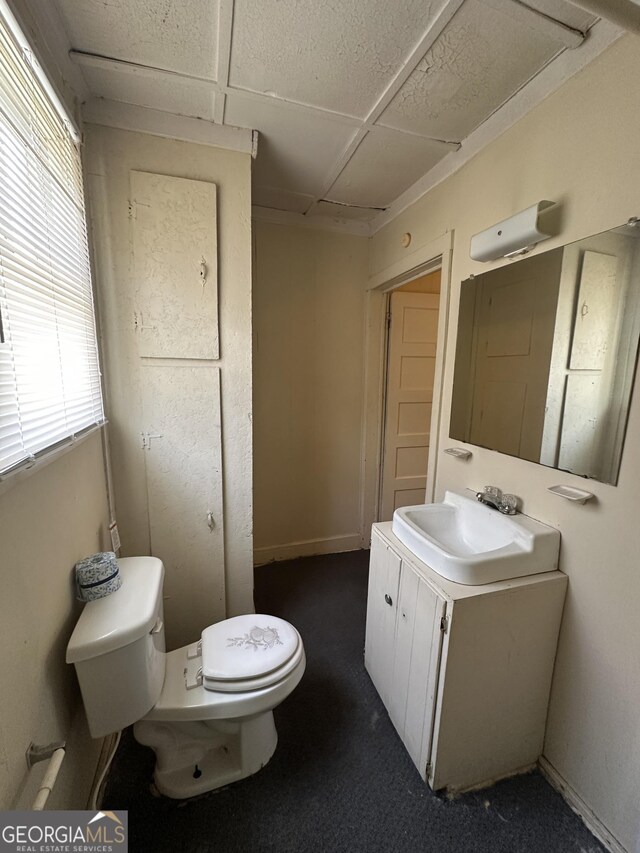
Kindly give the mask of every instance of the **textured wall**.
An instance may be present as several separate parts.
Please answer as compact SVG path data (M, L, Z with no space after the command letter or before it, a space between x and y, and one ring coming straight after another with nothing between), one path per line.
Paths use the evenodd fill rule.
M85 170L93 228L105 366L116 506L124 554L149 554L149 527L144 455L140 443L140 361L133 329L132 259L128 208L130 169L212 182L217 185L218 213L218 256L220 360L212 363L221 368L225 566L227 616L253 610L252 536L251 351L251 288L250 155L143 134L90 125L86 129ZM191 595L197 595L198 585L192 582ZM168 601L166 618L169 622L171 606Z
M254 226L255 251L254 324L255 553L257 562L312 553L327 553L360 548L360 449L363 386L364 312L368 241L362 237L255 221Z
M638 507L640 503L640 389L636 384L618 488L590 482L598 500L578 507L549 494L546 487L559 482L584 487L584 480L478 448L470 462L463 465L447 456L439 459L437 493L494 483L523 497L525 512L558 528L562 532L561 567L570 580L552 692L545 752L547 759L608 828L629 850L636 850L640 821L640 727L637 720L640 703L640 623L636 612L640 594ZM444 389L444 413L450 410L460 280L489 267L469 260L469 242L471 235L543 198L560 201L563 208L561 237L545 242L544 250L614 227L639 212L640 160L640 87L629 85L640 63L640 40L629 35L610 49L460 170L400 215L372 238L370 273L379 273L403 255L399 237L406 231L413 232L412 250L454 229L451 306ZM445 414L440 440L448 443L448 418Z
M0 636L0 722L0 808L30 807L33 791L26 774L25 753L31 741L43 745L54 741L69 740L73 716L81 701L73 668L65 663L66 645L81 609L74 597L73 566L78 560L108 546L108 509L100 433L94 433L77 447L18 482L0 495ZM85 808L100 741L89 741L83 716L78 721L85 733L68 752L56 791L56 808Z

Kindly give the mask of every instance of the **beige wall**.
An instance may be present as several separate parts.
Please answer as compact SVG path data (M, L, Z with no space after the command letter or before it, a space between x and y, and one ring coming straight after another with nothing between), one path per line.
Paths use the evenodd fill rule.
M435 272L429 273L411 281L406 284L394 289L394 292L414 292L435 294L439 294L441 290L441 270L436 270Z
M86 128L85 170L96 255L96 273L102 328L116 508L124 555L148 554L150 546L145 471L139 433L140 424L139 361L133 330L133 296L130 235L128 213L130 169L213 182L217 185L218 213L218 256L220 359L214 363L221 369L222 383L223 486L226 596L228 616L253 610L252 531L251 360L251 288L250 155L138 133L91 125ZM171 606L168 602L167 619L169 623Z
M366 286L368 241L362 237L256 221L254 225L254 410L255 550L256 563L314 553L327 553L360 548L360 453L364 351L364 295Z
M640 826L640 626L637 609L640 598L640 527L637 522L640 505L640 387L636 384L618 488L590 482L598 500L583 506L570 504L546 492L547 487L560 482L585 487L581 479L475 447L469 464L441 455L438 468L437 497L447 488L464 489L494 483L522 497L525 512L558 528L562 532L561 567L570 579L551 700L545 754L550 763L627 849L636 850ZM615 226L640 213L640 86L630 85L640 64L640 39L628 35L455 174L372 237L369 273L376 275L403 256L400 239L405 232L413 233L412 250L454 229L451 308L444 391L444 421L440 439L447 442L460 280L490 267L469 259L469 243L471 235L543 198L561 202L563 211L561 236L545 243L541 251Z
M85 808L101 741L90 742L82 713L78 716L79 737L72 732L72 719L81 702L73 668L65 663L65 648L82 606L74 599L73 568L76 561L108 546L108 510L100 433L96 432L69 452L7 488L0 495L0 647L0 808L30 807L34 781L27 778L25 754L30 742L42 745L65 739L74 743L66 756L50 808Z

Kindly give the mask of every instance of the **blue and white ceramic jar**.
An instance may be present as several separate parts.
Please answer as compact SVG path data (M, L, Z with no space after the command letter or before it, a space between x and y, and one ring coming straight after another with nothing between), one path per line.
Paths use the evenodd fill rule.
M83 601L90 601L104 597L118 590L122 584L122 579L120 575L116 556L114 552L101 552L78 562L75 567L76 578L77 598Z

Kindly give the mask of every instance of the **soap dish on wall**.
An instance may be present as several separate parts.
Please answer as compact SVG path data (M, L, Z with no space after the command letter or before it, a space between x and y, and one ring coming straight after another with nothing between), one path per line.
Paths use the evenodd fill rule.
M570 486L560 485L555 485L547 488L549 491L570 501L583 504L595 497L593 493Z
M472 452L466 449L458 447L452 447L446 448L443 452L454 457L465 460L469 459L472 455Z

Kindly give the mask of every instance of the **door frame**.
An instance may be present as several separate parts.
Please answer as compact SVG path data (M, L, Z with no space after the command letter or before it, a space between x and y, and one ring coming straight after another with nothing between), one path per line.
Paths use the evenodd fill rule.
M442 423L442 399L450 293L451 260L453 245L453 230L422 246L370 278L367 285L365 328L365 390L363 407L362 430L360 517L361 523L361 547L369 548L371 525L379 519L382 473L388 334L386 319L390 292L427 273L441 269L441 284L434 384L426 492L426 502L434 501L438 453Z

